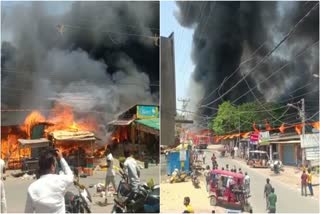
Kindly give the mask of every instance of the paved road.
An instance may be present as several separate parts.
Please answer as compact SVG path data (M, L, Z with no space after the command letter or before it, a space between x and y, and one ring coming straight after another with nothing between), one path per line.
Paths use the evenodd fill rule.
M7 201L8 213L23 213L25 205L27 188L34 180L23 180L20 178L14 178L10 177L5 181L5 185L6 197ZM95 213L102 213L111 212L113 199L109 196L107 201L111 203L107 206L101 206L95 203L104 201L100 196L94 196L96 190L92 188L89 190L94 201L95 202L92 206L91 210ZM141 169L141 181L144 182L153 177L155 183L159 184L159 166L153 165L149 165L149 169ZM85 184L87 187L91 184L103 183L105 176L105 172L99 170L94 176L90 176L86 178L81 178L80 183ZM120 180L120 176L116 176L116 182L118 186ZM71 187L69 190L76 193L76 189Z
M276 193L278 197L277 208L277 213L320 213L318 201L314 198L306 197L301 196L299 190L295 189L295 188L277 181L276 177L270 177L271 183L275 189L275 193ZM266 176L259 173L258 169L252 169L243 163L233 159L227 157L223 158L219 158L219 155L215 155L218 157L217 163L218 161L219 169L229 163L229 167L233 167L234 165L238 168L241 167L243 172L247 171L251 179L251 191L252 197L250 198L250 202L253 207L253 212L261 213L266 212L266 203L263 194L264 186L266 182ZM212 150L208 149L206 152L206 160L211 167L211 162Z

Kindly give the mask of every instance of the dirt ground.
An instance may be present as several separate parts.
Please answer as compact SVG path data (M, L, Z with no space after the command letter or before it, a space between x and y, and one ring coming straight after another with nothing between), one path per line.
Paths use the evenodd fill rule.
M210 206L208 195L205 188L204 181L201 181L199 189L194 188L191 181L186 181L188 182L169 184L171 183L163 182L161 184L161 191L160 208L162 213L182 213L185 208L183 204L183 200L185 196L189 196L191 200L191 204L196 213L211 213L214 209L216 213L221 213L225 212L223 208Z

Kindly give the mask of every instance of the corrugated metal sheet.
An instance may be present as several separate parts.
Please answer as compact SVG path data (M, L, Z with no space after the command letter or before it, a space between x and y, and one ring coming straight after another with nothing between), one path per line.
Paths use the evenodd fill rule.
M109 125L124 126L126 126L132 123L135 119L131 119L127 120L114 120L107 124Z
M320 151L319 146L317 147L305 148L306 158L308 160L319 160L320 158L319 159L320 155Z
M40 139L18 139L18 142L23 146L35 148L40 147L44 147L49 146L50 141L48 139L42 138Z
M319 134L317 133L313 134L305 134L304 141L301 134L301 137L300 135L301 143L301 148L308 148L315 147L319 147Z

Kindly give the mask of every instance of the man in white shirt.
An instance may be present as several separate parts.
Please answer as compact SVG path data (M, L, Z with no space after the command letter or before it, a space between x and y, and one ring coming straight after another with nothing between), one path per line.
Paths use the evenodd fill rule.
M1 173L0 180L0 188L1 194L0 192L1 196L1 210L0 208L1 213L7 213L7 207L5 193L4 184L2 180L3 176L4 178L5 170L5 164L4 160L0 159L0 175Z
M238 147L236 145L234 148L234 152L236 157L238 156Z
M124 155L126 159L124 163L124 171L125 173L128 177L129 183L132 189L134 190L138 189L138 187L140 183L140 170L136 161L131 155L130 151L129 150L125 150L124 153Z
M115 172L113 168L113 157L111 151L110 146L107 146L106 150L107 168L106 178L105 185L106 189L105 190L106 199L105 202L107 202L108 191L108 187L110 184L110 183L112 184L115 191L116 191L115 176Z
M245 186L244 184L245 190L246 190L249 195L250 193L250 178L248 174L247 173L246 171L245 173L244 182Z
M40 178L29 186L28 191L25 209L25 213L65 213L65 203L64 196L67 188L73 183L74 179L73 173L65 160L62 156L62 154L57 150L53 151L48 151L41 155L39 162L39 166ZM59 161L64 174L61 175L55 174L57 165L57 161Z

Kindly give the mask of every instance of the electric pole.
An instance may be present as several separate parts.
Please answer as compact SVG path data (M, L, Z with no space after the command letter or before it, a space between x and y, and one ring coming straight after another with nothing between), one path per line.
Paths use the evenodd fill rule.
M301 119L302 123L302 134L301 147L302 145L304 146L305 129L305 101L303 97L300 102L301 102L301 108L298 106L296 106L292 104L288 104L286 105L294 108L298 110L299 111L299 115ZM306 159L305 152L304 148L301 148L302 158L302 164L305 165Z
M301 101L301 108L300 115L302 122L302 142L301 142L304 146L305 130L305 105L304 98L302 98ZM302 157L303 165L305 165L306 158L305 155L305 151L306 150L302 149Z
M183 115L183 119L187 118L186 117L186 112L188 104L190 101L190 99L184 99L186 98L183 99L179 98L178 101L181 102L182 102L182 107Z

